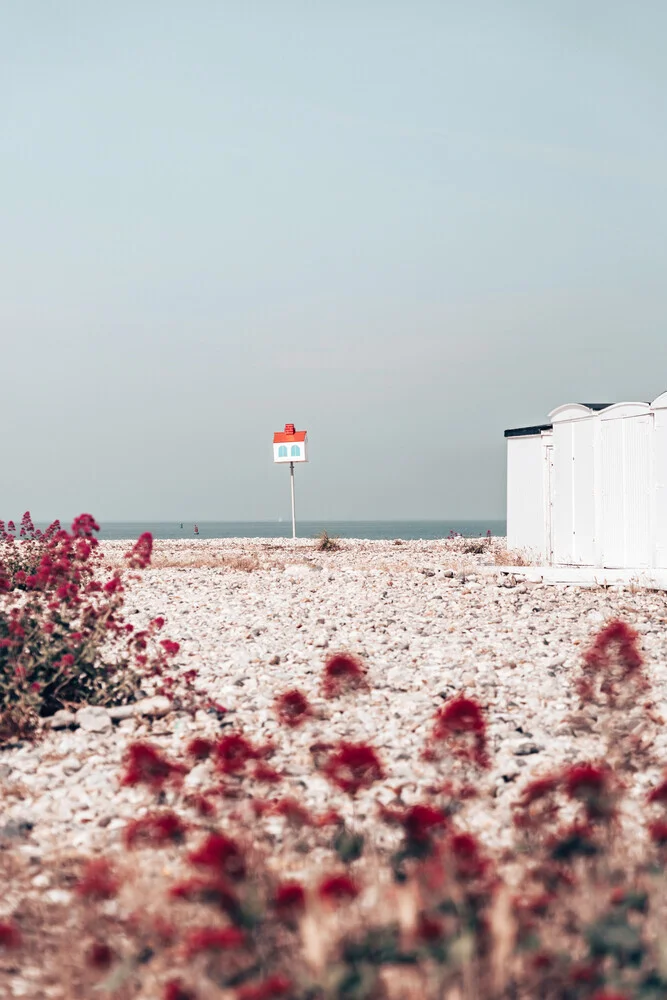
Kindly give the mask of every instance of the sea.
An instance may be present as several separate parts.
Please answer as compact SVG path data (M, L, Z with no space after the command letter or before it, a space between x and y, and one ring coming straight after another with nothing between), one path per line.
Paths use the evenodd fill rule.
M507 522L499 520L416 520L366 521L297 521L297 538L315 538L323 531L340 538L425 540L442 539L454 535L469 537L485 536L489 532L494 536L505 536ZM147 530L157 539L199 538L204 539L231 538L292 538L291 520L271 521L197 521L198 535L195 534L195 522L100 521L99 539L134 539Z

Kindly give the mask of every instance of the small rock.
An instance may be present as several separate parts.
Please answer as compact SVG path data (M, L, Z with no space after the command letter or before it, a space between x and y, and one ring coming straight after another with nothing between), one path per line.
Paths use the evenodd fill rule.
M161 695L157 695L140 700L136 705L136 714L154 718L160 718L165 716L171 712L173 705L168 697Z
M279 655L275 654L269 661L269 665L279 665L281 661L281 659Z
M537 753L544 749L537 744L532 742L525 742L518 745L514 750L514 754L517 756L525 756Z
M71 900L71 894L69 891L55 888L47 891L44 895L44 898L49 902L56 904L68 904Z
M62 709L55 712L47 721L48 726L54 730L59 730L71 727L77 724L75 713Z
M64 760L61 765L63 770L66 774L74 773L80 770L82 766L82 760L72 754Z
M128 719L136 714L136 703L111 707L108 711L110 718L114 721L119 721Z
M100 706L88 706L77 711L75 716L76 722L82 730L87 732L100 733L107 732L113 728L113 724L108 710Z
M34 824L29 819L10 819L7 823L0 827L0 840L4 839L9 840L21 839L27 837L32 830Z

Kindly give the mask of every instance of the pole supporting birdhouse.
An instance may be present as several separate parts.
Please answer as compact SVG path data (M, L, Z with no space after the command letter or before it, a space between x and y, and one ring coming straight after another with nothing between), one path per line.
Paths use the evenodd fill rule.
M289 464L290 471L291 506L292 510L292 537L296 540L295 494L294 471L295 463L304 463L308 461L307 452L307 431L297 431L294 424L288 422L282 432L275 432L273 439L274 463L279 464Z

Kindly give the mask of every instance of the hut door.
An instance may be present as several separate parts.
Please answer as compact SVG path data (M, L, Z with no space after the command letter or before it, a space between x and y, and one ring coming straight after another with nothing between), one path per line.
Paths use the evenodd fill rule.
M626 495L626 567L648 567L651 563L651 449L652 414L625 418L625 448L624 491Z
M545 445L544 454L545 463L544 472L545 476L544 483L545 513L545 554L547 565L553 564L553 500L554 478L554 467L553 444Z
M601 422L601 477L602 489L601 504L602 522L601 527L602 565L609 568L642 568L651 564L651 445L652 415L639 415L606 420Z

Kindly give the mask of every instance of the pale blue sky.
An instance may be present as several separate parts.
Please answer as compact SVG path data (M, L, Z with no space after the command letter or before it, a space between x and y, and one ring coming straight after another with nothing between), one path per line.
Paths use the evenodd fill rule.
M287 473L271 463L271 435L288 420L309 431L312 463L298 471L299 509L302 518L491 518L504 516L504 427L542 421L550 408L568 400L650 399L667 387L667 133L666 4L655 2L489 0L485 2L337 0L190 1L0 0L0 313L3 431L0 516L15 516L29 506L38 519L90 510L102 519L260 519L289 515Z

